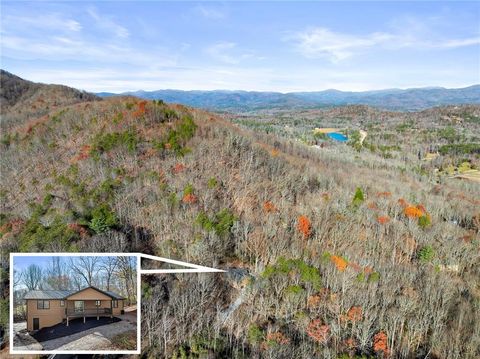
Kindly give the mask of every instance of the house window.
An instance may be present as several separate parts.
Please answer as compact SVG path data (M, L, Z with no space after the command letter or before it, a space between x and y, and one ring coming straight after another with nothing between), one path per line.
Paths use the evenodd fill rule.
M118 308L118 301L116 300L112 300L112 307L114 308Z
M100 300L96 300L95 303L96 307L100 307L101 303L101 301Z
M84 310L84 301L75 301L74 304L74 311L77 312L83 312Z
M64 300L60 300L60 306L63 307L65 306L65 301Z
M49 302L48 300L37 300L37 309L50 309Z

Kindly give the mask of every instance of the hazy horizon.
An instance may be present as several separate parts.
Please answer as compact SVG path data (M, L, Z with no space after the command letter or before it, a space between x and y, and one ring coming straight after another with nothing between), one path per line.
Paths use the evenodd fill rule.
M223 89L221 88L209 90L201 89L186 89L164 88L159 88L155 90L149 90L139 89L123 91L119 92L109 91L99 91L95 93L112 93L116 94L129 93L133 93L142 91L146 92L165 91L201 92L261 92L265 93L268 92L284 94L296 93L309 92L317 92L334 91L347 92L360 93L371 92L392 91L396 90L401 91L411 90L432 89L437 89L454 90L467 88L476 86L480 86L480 83L474 83L474 84L458 87L430 86L417 87L401 88L384 88L376 90L370 90L356 91L344 90L337 88L331 88L316 90L300 91L261 91L245 89Z
M286 94L308 92L316 92L337 91L341 92L364 93L371 92L394 91L421 90L435 89L458 90L476 86L480 86L480 82L460 87L430 86L402 88L396 88L392 87L375 90L354 91L335 88L331 88L315 90L301 91L303 90L295 91L284 91L280 90L276 91L262 91L247 89L225 89L220 88L208 90L199 88L200 89L189 89L167 88L160 88L149 90L141 89L137 89L122 91L105 91L101 90L93 92L95 93L107 93L118 94L142 92L169 91L196 92L261 92L265 93L270 92L275 93ZM2 69L16 76L18 76L28 81L32 81L31 79L23 77L22 76L7 69ZM68 86L67 84L61 83L50 82L38 82L41 83L51 85L63 85ZM89 91L81 88L76 89Z

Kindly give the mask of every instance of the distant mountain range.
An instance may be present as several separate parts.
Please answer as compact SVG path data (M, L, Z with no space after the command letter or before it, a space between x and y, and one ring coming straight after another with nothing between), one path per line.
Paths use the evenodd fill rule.
M120 95L132 95L146 99L161 99L167 102L181 103L186 105L216 110L223 110L246 111L273 108L309 108L361 104L389 110L414 111L437 106L463 104L480 104L480 85L474 85L469 87L454 89L435 87L404 89L391 89L375 91L357 92L346 92L333 89L315 92L295 92L289 93L269 92L216 90L212 91L192 91L170 90L145 91L127 92ZM103 97L107 97L119 95L107 92L103 92L96 95Z

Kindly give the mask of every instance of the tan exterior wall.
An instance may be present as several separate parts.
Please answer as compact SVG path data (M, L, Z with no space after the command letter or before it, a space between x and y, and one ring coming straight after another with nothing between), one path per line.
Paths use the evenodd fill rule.
M88 310L92 310L97 308L95 304L95 301L85 301L85 309ZM110 300L102 300L99 308L110 308Z
M118 300L118 308L112 308L112 301L111 297L104 294L93 289L89 288L71 296L66 300L64 301L65 306L60 305L61 300L49 300L50 305L50 309L37 309L37 300L31 299L27 300L27 330L32 331L33 329L33 318L39 318L39 329L52 326L62 322L66 318L65 309L74 310L74 300L83 300L85 310L94 310L97 308L95 304L95 300L101 300L100 308L111 308L113 315L120 315L122 310L124 309L124 300Z
M68 297L67 299L70 300L110 300L112 299L108 296L91 288L88 288Z
M39 329L46 327L52 326L62 322L65 315L65 307L60 306L60 300L49 300L50 309L37 309L37 300L27 300L27 330L33 330L33 318L39 318Z
M124 300L118 300L118 308L113 308L112 312L114 316L115 315L119 315L121 314L121 310L125 309L124 308Z
M118 300L118 308L112 308L112 314L115 315L121 315L121 312L124 308L124 300ZM85 300L84 305L85 310L96 310L95 301L86 301ZM111 308L111 299L107 300L102 300L99 308ZM73 310L74 308L74 301L68 300L67 302L67 306L69 310Z
M92 310L97 308L95 304L95 300L84 300L84 309L87 310ZM111 305L110 300L101 300L100 307L98 308L110 308ZM66 302L69 310L73 310L74 308L74 304L75 300L67 300ZM77 300L81 300L83 299L79 299Z

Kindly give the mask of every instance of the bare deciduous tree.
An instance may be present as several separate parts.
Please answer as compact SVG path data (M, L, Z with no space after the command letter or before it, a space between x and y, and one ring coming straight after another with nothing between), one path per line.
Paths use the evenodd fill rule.
M118 268L119 268L118 272L119 276L123 279L129 303L133 301L134 303L136 300L136 293L135 288L136 284L135 269L134 257L126 256L121 256L117 258L118 264Z
M92 286L95 282L95 276L97 272L100 258L95 256L86 256L72 259L71 258L70 264L72 271L75 275L80 277L83 279L87 286Z
M46 271L47 282L53 290L65 290L70 287L69 278L66 272L65 264L61 256L52 256Z
M43 273L42 268L35 264L32 264L23 270L21 277L22 275L22 281L25 286L30 290L33 290L42 289L43 286L42 281L43 277Z
M101 268L105 273L106 283L106 287L107 291L110 291L111 281L112 281L112 277L118 265L118 261L117 258L113 257L106 257L101 260L99 264L99 268Z
M19 271L14 269L13 280L13 286L14 290L22 281L23 277L23 272L19 272Z

